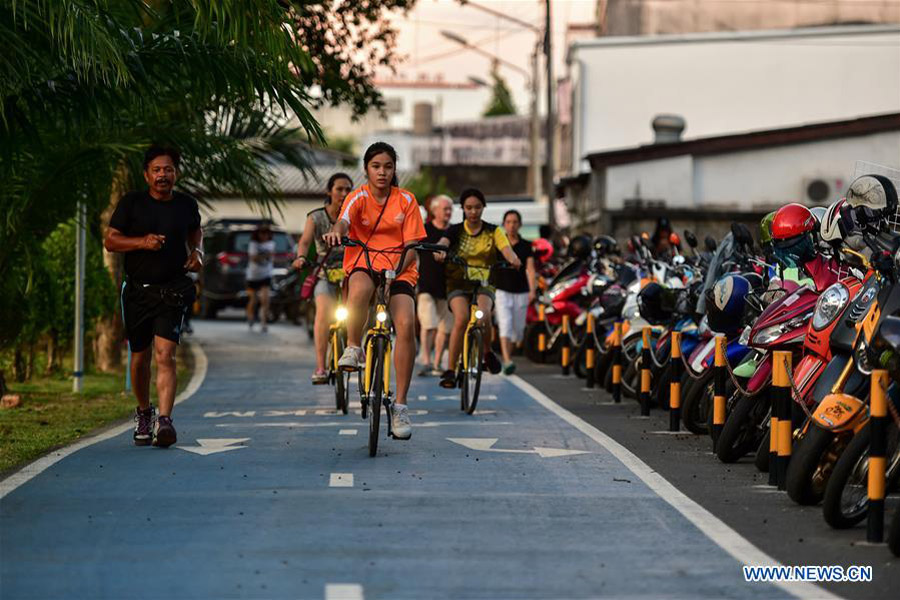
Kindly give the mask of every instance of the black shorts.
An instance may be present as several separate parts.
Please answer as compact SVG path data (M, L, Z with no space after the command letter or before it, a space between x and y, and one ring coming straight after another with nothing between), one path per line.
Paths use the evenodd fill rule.
M271 288L271 278L262 278L264 279L252 280L247 280L246 285L249 289L256 291L264 287Z
M173 306L150 294L143 292L138 284L130 284L125 282L122 288L121 295L123 320L127 340L132 353L142 352L151 346L155 336L179 343L189 305L185 306Z
M394 280L391 284L389 289L389 293L391 296L398 295L409 295L415 302L416 294L413 286L405 281ZM352 270L350 274L351 276L357 272L362 272L368 274L374 283L375 279L367 268L357 267Z

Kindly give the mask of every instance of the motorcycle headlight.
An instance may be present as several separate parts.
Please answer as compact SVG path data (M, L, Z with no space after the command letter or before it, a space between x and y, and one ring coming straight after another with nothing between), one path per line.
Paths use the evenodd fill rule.
M348 314L346 307L341 306L336 309L335 313L335 317L338 322L343 321L347 318Z
M820 331L834 321L849 301L849 293L846 287L842 284L836 283L825 290L818 300L815 309L812 321L812 325L815 330Z
M759 345L765 345L775 340L784 333L783 324L777 324L766 328L765 328L756 333L756 334L753 338L753 343Z

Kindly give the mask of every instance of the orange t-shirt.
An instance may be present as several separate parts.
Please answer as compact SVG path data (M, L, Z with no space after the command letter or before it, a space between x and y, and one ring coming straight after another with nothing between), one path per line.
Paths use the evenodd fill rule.
M370 250L369 254L373 269L380 270L395 269L399 266L400 252L381 253L374 250L401 249L406 243L423 240L426 234L417 202L412 192L393 186L385 206L377 203L366 184L347 195L341 208L340 219L349 223L348 238L366 243ZM344 270L348 275L355 268L368 268L362 248L356 247L346 247L344 253ZM415 260L404 273L398 275L397 280L407 282L414 287L419 277ZM385 211L378 222L378 217L383 207ZM373 231L377 221L377 229Z

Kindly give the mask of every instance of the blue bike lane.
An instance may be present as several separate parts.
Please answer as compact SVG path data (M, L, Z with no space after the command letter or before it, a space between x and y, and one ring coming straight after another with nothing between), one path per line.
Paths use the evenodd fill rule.
M132 447L129 430L85 446L25 480L3 482L0 504L0 591L3 598L474 598L714 597L719 598L828 597L828 592L808 584L760 584L744 582L742 564L776 564L598 430L563 410L520 378L486 377L476 415L460 413L458 395L439 388L435 379L414 378L411 399L414 434L410 442L381 439L377 458L366 454L367 426L357 413L358 403L351 394L351 415L335 415L332 387L309 384L313 348L303 332L293 327L275 326L268 335L249 333L241 323L198 323L196 338L209 362L202 384L174 413L180 443L169 450Z

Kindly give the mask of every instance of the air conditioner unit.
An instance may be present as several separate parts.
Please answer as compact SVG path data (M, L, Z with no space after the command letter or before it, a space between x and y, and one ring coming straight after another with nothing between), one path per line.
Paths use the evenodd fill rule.
M821 177L817 176L804 178L802 186L801 195L805 202L821 205L827 205L841 198L846 190L846 180L842 177Z

